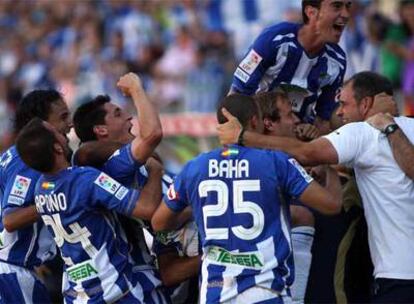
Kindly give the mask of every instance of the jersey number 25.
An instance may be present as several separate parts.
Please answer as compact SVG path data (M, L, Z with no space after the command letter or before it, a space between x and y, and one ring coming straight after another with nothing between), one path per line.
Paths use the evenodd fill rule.
M253 220L253 224L251 228L246 228L241 225L230 227L234 235L243 240L252 240L259 236L263 230L264 224L264 213L260 206L256 203L244 200L244 192L260 192L260 180L237 180L233 182L233 200L232 198L234 214L246 213L250 214ZM229 239L229 228L207 228L207 223L208 217L217 217L225 214L229 205L229 190L226 184L220 180L205 180L200 183L198 189L200 198L207 197L208 193L213 191L217 193L217 204L211 205L207 205L203 207L203 214L204 228L206 236L206 240L217 239L215 240Z

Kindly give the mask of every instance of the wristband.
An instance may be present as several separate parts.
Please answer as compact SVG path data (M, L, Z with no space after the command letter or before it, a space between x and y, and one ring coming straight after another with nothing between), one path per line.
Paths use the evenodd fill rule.
M239 134L237 144L240 146L244 146L244 143L243 136L245 132L245 130L246 129L242 128Z

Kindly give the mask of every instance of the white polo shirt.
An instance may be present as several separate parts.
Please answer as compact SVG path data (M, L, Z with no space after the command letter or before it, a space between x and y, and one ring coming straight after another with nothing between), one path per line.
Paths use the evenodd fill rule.
M368 226L368 236L370 251L374 266L374 276L377 278L414 279L414 181L404 174L394 159L390 145L386 136L365 122L350 123L325 136L331 143L337 151L339 163L354 168L358 187L363 201L364 211ZM402 117L394 119L412 143L414 143L414 119Z

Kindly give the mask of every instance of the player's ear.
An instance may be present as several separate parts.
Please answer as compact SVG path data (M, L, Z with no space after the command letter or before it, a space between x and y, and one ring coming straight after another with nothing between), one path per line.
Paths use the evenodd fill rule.
M370 96L367 96L363 98L360 103L361 107L361 111L364 117L366 117L369 112L372 108L374 99Z
M318 8L314 7L310 5L307 5L305 8L305 13L306 15L309 19L310 20L314 18L318 15Z
M55 142L53 147L55 152L59 154L63 154L64 152L64 150L60 143Z
M273 131L274 129L274 123L268 118L264 118L263 120L265 131Z
M104 125L96 125L93 127L93 131L97 137L106 137L108 135L108 131L106 126Z

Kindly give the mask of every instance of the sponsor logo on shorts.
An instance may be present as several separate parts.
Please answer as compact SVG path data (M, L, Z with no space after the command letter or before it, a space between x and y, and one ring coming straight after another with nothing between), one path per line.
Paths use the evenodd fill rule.
M79 264L77 264L68 268L67 271L69 277L73 282L78 283L94 278L98 276L98 272L94 266L93 265L92 260L88 260Z
M207 259L216 264L225 265L231 265L240 266L245 268L256 269L260 269L264 266L264 262L261 253L257 252L233 253L226 250L220 247L214 247L209 248L207 255Z

